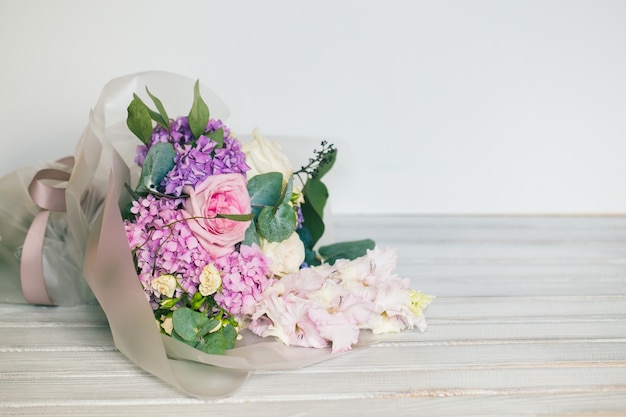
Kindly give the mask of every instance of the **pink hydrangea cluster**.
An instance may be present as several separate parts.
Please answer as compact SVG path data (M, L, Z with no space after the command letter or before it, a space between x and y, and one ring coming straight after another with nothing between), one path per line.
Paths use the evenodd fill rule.
M215 300L221 307L235 316L240 316L250 314L257 302L261 300L264 292L274 281L269 267L270 261L262 252L258 245L254 244L252 246L240 245L239 250L217 258L213 263L220 272L222 280L222 289L215 296Z
M334 265L324 264L320 266L302 269L297 273L284 276L270 287L262 301L257 303L248 328L261 337L274 336L286 344L307 347L325 347L331 344L333 353L349 350L358 340L360 330L368 329L376 333L396 332L406 328L417 327L424 331L426 325L421 311L430 301L430 297L409 289L409 281L394 275L396 256L393 250L375 248L362 257L352 260L339 260Z
M139 278L155 309L159 295L154 294L151 283L154 278L167 274L176 276L179 285L174 296L179 296L184 291L192 295L196 292L202 270L210 261L210 257L206 250L201 246L184 219L181 209L182 199L159 198L151 195L133 202L130 212L136 216L132 221L125 220L124 224L129 245L135 252Z

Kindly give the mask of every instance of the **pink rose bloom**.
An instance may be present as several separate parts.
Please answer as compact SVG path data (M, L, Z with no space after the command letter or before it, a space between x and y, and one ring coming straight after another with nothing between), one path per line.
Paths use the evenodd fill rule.
M184 218L198 217L187 221L190 228L200 243L214 259L232 252L235 244L243 240L250 221L237 221L221 218L216 218L216 214L249 214L251 210L251 204L245 177L238 173L228 174L212 175L194 188L190 186L185 186L182 191L190 197L185 201L183 213Z

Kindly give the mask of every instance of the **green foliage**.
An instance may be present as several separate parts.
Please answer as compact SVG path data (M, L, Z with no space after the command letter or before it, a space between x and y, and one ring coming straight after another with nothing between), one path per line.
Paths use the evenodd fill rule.
M333 264L340 259L345 259L352 260L362 256L366 255L368 249L374 249L375 245L374 241L370 239L365 239L363 240L337 243L321 247L318 250L319 254L325 262Z
M189 126L192 133L196 139L203 135L209 120L210 116L208 107L201 97L199 89L199 81L196 81L194 88L194 100L188 116Z
M186 307L182 307L174 311L172 318L173 328L172 337L206 353L213 354L222 354L228 349L233 347L238 332L230 322L223 322L219 319L206 317L206 314L198 312Z
M250 227L246 232L245 244L258 243L260 236L271 242L282 242L294 233L297 223L297 217L293 207L289 204L293 187L293 179L289 180L285 187L283 187L283 175L277 171L258 175L250 179L247 188L251 198L252 210L255 217Z
M282 174L278 172L271 172L263 174L257 175L250 179L247 186L247 189L250 196L253 213L258 213L264 207L268 206L273 207L277 205L281 197L282 189Z
M218 129L208 134L208 137L213 141L217 143L217 144L214 149L218 149L224 146L224 130L221 128Z
M305 202L301 207L304 219L304 225L308 230L311 236L312 246L314 246L322 236L325 230L325 227L323 219L325 206L329 196L327 188L321 180L317 178L310 178L307 182L303 190Z
M290 237L295 230L297 223L297 218L293 207L285 203L281 203L276 207L264 207L259 213L257 221L257 230L262 237L271 242L280 242Z
M169 131L169 118L161 101L151 93L146 86L146 91L152 100L156 107L158 111L158 113L152 111L148 109L151 113L152 120L154 120L165 129Z
M135 191L139 194L158 193L157 188L167 174L174 166L174 158L176 154L174 147L171 143L158 143L150 147L145 159L138 185Z
M150 110L136 94L134 94L134 98L129 105L127 109L128 113L127 121L127 125L133 134L134 134L146 145L150 144L149 143L152 132L152 121L150 115Z

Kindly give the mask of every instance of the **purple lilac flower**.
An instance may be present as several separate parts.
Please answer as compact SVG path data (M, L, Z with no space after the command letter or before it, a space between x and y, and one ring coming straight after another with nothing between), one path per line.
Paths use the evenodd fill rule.
M183 200L179 199L159 198L151 195L134 202L130 211L135 215L135 219L131 221L126 220L124 224L129 245L135 252L139 274L139 278L154 309L158 307L159 295L154 293L151 284L153 279L165 274L175 275L179 285L174 296L178 297L184 292L193 295L197 290L202 269L211 261L210 256L194 236L184 219L180 207Z
M208 176L226 173L240 173L244 174L251 168L246 164L245 155L241 150L241 144L237 138L230 136L230 129L219 120L210 119L205 130L211 134L221 128L224 133L224 146L215 150L217 143L202 134L194 143L194 138L189 126L187 117L180 117L171 121L169 132L159 125L155 128L151 137L149 146L138 146L136 161L140 167L145 160L149 147L160 142L169 142L173 144L176 152L174 168L170 171L161 184L167 194L180 196L185 185L195 186L205 180Z
M302 226L304 222L304 217L302 211L301 206L297 205L299 206L295 206L296 218L296 230L300 229Z
M219 306L235 316L249 314L254 310L254 305L261 299L264 292L273 282L269 266L270 260L264 256L261 249L254 243L253 246L241 245L239 251L217 258L214 263L221 274L222 280L222 290L215 295L215 300Z

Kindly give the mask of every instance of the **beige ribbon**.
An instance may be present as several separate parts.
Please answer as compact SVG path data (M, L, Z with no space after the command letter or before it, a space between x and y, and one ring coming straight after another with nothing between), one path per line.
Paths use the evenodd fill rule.
M66 212L65 187L58 187L58 182L65 182L69 180L74 162L73 156L56 161L66 166L67 170L48 168L38 171L33 178L28 188L31 198L41 209L32 222L26 235L22 251L20 267L20 275L22 292L26 300L32 304L53 305L46 288L43 266L43 249L45 234L48 222L50 211ZM51 185L45 181L55 181L57 186Z

